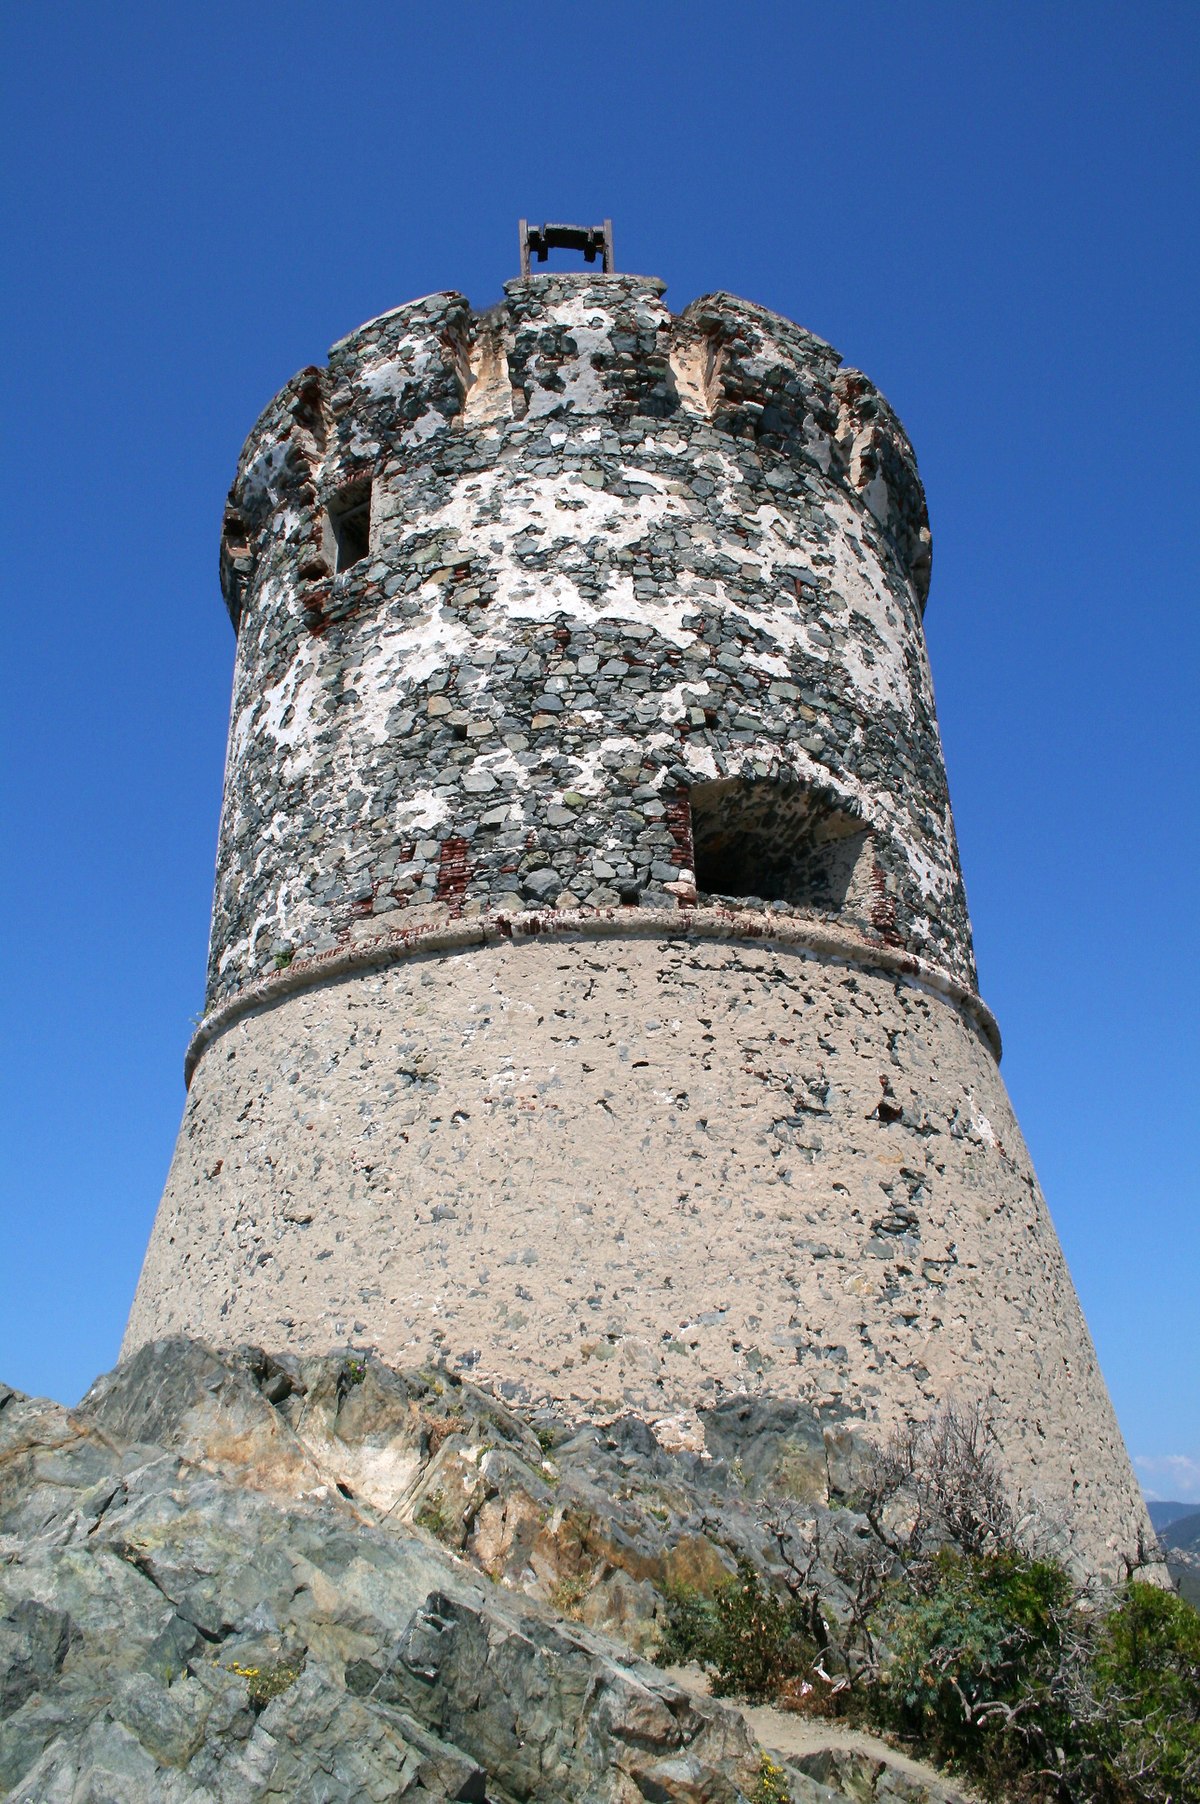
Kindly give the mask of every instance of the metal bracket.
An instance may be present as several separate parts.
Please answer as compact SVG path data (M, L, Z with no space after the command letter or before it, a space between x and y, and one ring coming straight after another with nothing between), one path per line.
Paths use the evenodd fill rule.
M582 250L586 263L593 263L600 255L604 274L614 273L612 220L607 218L600 226L585 227L559 223L549 223L533 227L523 218L519 224L521 271L523 278L530 275L531 254L544 263L551 248Z

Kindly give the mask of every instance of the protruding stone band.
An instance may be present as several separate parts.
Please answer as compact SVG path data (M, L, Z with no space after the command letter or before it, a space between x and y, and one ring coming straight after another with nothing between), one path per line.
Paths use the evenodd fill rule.
M393 929L351 945L295 961L247 986L202 1018L185 1053L184 1076L189 1087L203 1052L231 1025L249 1012L269 1007L304 989L423 955L443 954L504 942L557 937L574 939L649 938L756 942L895 975L951 1003L965 1017L999 1064L1003 1047L997 1020L981 998L935 967L906 952L870 942L855 933L818 922L806 923L758 912L710 908L689 909L671 917L658 910L631 907L597 911L534 911L491 915L409 929Z

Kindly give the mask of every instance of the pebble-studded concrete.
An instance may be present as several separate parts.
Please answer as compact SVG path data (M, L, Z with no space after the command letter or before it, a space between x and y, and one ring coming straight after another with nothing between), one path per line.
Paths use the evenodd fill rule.
M674 319L651 278L546 275L508 283L502 306L480 317L456 294L430 296L365 325L277 396L249 436L227 510L221 571L239 642L211 954L209 1006L276 966L391 927L521 907L689 907L697 891L689 806L692 787L735 778L729 810L754 815L758 837L741 872L706 874L785 911L844 916L885 944L906 947L971 986L975 972L920 619L930 564L924 497L907 440L883 398L819 338L727 294L704 298ZM801 880L811 849L794 832L805 817L856 822L864 835L858 882L850 895ZM368 554L339 574L331 514L371 485Z
M679 1436L689 1409L745 1389L794 1396L877 1425L930 1414L940 1399L992 1400L1005 1458L1021 1489L1068 1526L1085 1565L1112 1568L1118 1551L1134 1548L1142 1507L1066 1268L991 1052L951 1003L911 982L774 947L738 944L536 938L443 956L415 956L387 970L313 987L231 1024L200 1059L125 1345L175 1332L297 1350L361 1343L402 1364L439 1356L523 1399L554 1396L585 1415L637 1412Z

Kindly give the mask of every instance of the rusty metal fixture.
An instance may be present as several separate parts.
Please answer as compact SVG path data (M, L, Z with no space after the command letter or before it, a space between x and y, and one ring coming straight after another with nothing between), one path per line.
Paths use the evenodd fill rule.
M555 248L581 251L586 262L591 264L600 256L603 274L614 274L612 220L607 218L598 226L582 226L560 223L545 223L539 226L530 225L524 218L519 223L521 274L524 278L530 275L531 254L539 262L546 262L549 250Z

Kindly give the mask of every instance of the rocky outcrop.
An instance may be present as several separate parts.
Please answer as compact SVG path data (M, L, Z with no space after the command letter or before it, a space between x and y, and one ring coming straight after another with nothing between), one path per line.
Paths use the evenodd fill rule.
M706 1449L665 1449L640 1421L579 1428L549 1415L526 1422L486 1393L438 1371L402 1374L349 1354L302 1361L175 1340L150 1345L96 1384L75 1411L0 1388L0 1794L16 1804L199 1804L252 1801L465 1800L693 1801L727 1804L791 1795L794 1800L952 1797L874 1753L808 1749L770 1764L744 1716L646 1663L665 1585L717 1580L759 1531L752 1495L768 1479L825 1502L843 1450L809 1421L714 1411Z

